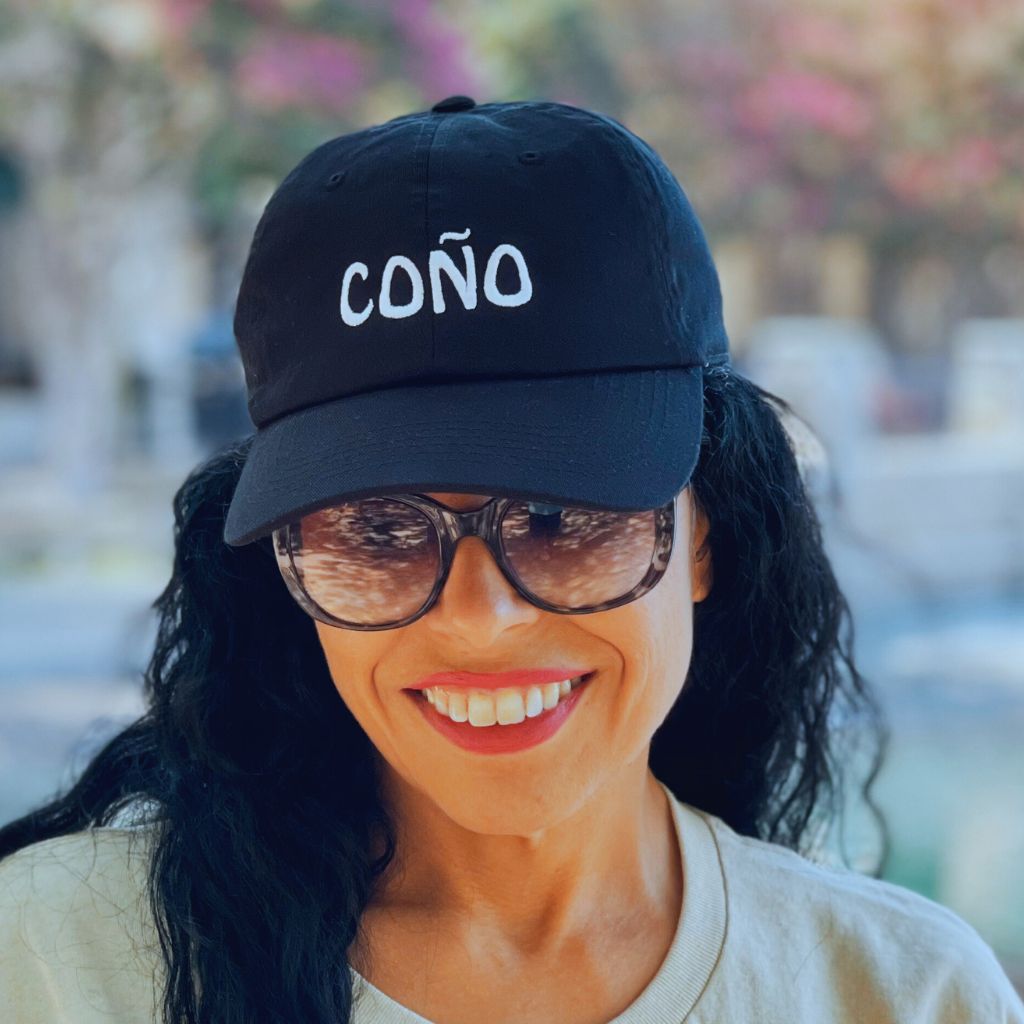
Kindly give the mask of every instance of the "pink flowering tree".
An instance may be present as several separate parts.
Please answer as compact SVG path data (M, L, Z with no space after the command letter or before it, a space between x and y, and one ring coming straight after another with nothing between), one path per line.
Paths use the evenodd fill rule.
M922 0L905 4L865 3L861 0L798 0L784 4L758 0L735 0L720 6L642 0L632 7L627 38L614 49L630 101L626 114L645 126L674 163L699 189L703 208L717 229L741 224L770 231L845 229L876 237L946 230L957 236L1024 236L1024 59L1024 6L995 0Z
M328 138L430 103L450 93L471 91L479 85L467 58L464 37L434 0L396 0L383 4L362 0L340 4L326 0L158 0L163 36L157 57L175 88L197 109L205 112L202 130L195 134L194 181L200 206L213 232L230 222L248 178L276 181L308 151Z

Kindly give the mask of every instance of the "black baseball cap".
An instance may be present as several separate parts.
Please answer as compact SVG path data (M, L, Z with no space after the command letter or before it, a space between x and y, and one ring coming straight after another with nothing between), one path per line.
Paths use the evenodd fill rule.
M718 277L702 227L676 178L651 146L610 116L555 101L484 102L456 94L430 107L326 141L303 158L272 194L257 225L239 287L234 322L255 434L228 510L223 540L238 547L329 503L386 493L444 491L507 495L600 509L638 511L663 506L686 486L698 459L703 419L703 372L730 359Z

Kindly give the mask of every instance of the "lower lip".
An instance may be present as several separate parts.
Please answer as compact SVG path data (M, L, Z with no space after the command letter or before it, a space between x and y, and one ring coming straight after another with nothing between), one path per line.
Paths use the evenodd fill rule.
M540 744L558 732L570 715L593 676L592 672L552 709L546 710L534 718L526 718L521 722L507 725L473 726L469 722L459 723L440 713L418 692L410 692L411 698L420 706L420 710L426 719L437 731L460 747L477 753L496 754L516 752Z

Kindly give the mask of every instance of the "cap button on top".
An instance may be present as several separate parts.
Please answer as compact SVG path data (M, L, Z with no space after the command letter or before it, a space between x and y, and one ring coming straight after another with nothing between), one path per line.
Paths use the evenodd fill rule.
M471 109L476 106L475 100L468 96L462 95L454 95L441 100L434 104L430 109L434 112L451 112Z

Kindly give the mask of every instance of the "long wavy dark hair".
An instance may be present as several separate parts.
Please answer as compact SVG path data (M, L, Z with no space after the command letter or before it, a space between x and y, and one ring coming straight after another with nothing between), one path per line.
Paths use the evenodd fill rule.
M114 822L129 812L154 831L148 893L168 974L163 1000L164 1024L324 1024L350 1020L354 991L347 958L378 880L396 853L394 824L381 797L380 757L336 691L312 621L289 596L271 553L269 538L235 549L221 539L225 514L250 443L250 438L223 448L191 472L174 497L174 556L172 577L152 606L158 614L157 640L143 678L146 712L99 749L61 795L0 829L0 859L36 841ZM872 874L878 878L889 855L888 825L869 792L884 760L890 730L879 704L853 662L853 618L824 551L820 524L782 415L795 415L786 403L727 366L705 373L703 446L691 484L697 502L708 512L714 579L710 596L695 606L693 659L678 701L652 739L650 768L681 800L718 816L739 833L776 842L818 860L822 830L845 812L844 783L854 748L867 736L875 753L861 792L881 829L883 853Z

